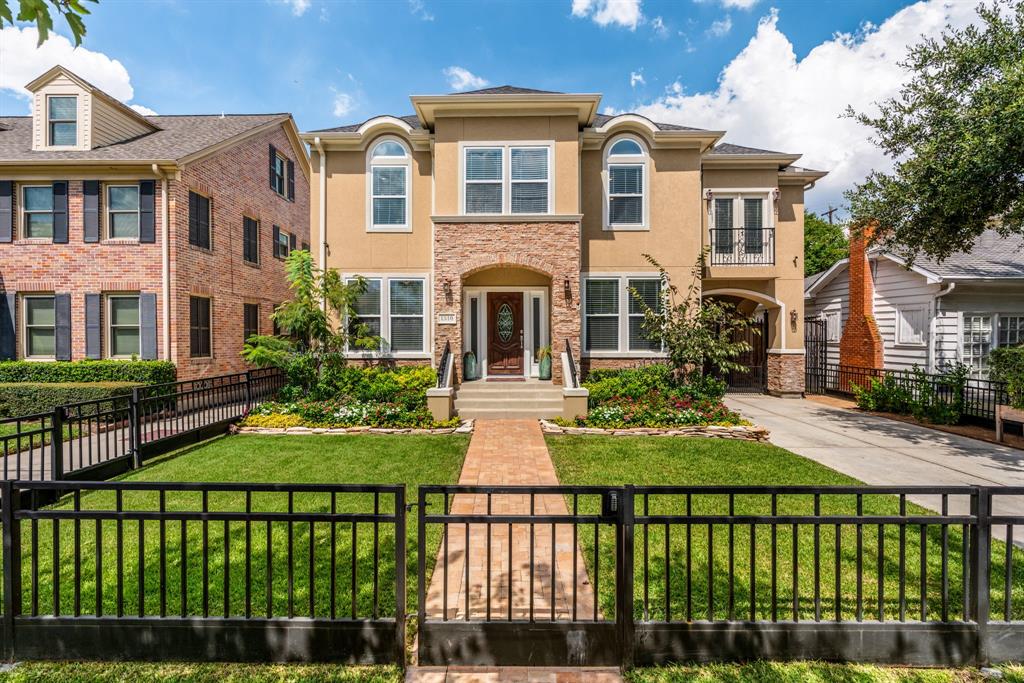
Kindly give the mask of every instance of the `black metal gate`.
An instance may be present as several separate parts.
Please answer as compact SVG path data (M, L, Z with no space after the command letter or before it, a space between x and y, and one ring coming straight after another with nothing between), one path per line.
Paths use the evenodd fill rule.
M736 360L747 368L747 371L731 371L722 378L727 382L728 390L733 393L764 393L767 389L768 312L766 310L756 323L741 333L737 340L745 340L750 346L749 350L739 356Z
M817 318L805 317L804 322L805 368L805 392L816 394L825 393L825 374L827 362L827 321Z

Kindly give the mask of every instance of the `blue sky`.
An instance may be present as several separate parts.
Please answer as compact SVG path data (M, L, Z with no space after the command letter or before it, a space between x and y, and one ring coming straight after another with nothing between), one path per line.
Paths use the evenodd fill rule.
M805 164L843 172L816 197L819 204L839 201L839 192L881 160L877 155L851 161L848 147L853 139L861 146L866 131L831 130L844 106L890 95L901 79L894 58L923 32L932 35L948 22L965 23L972 0L931 0L914 5L896 0L772 2L765 0L559 0L524 2L476 2L445 0L380 0L376 2L342 2L322 0L149 0L102 0L88 19L88 34L81 49L73 50L63 37L35 51L30 28L8 27L0 35L0 116L27 113L24 83L58 61L125 101L161 114L290 111L303 131L360 121L379 113L411 113L408 95L507 83L554 90L604 93L603 110L638 110L654 118L729 131L728 141L805 153Z

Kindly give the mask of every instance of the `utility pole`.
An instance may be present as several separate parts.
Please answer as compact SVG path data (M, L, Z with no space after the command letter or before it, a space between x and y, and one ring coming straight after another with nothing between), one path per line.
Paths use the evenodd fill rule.
M828 217L829 224L832 225L833 223L833 215L838 209L829 205L829 209L823 213Z

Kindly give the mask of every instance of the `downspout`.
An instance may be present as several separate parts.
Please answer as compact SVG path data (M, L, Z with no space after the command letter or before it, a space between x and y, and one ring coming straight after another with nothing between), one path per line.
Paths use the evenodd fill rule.
M162 284L162 350L164 360L171 361L170 306L171 289L170 284L170 252L169 229L169 201L168 197L169 187L167 175L154 163L152 167L153 172L161 178L161 220Z
M316 136L313 141L318 154L319 165L318 229L319 233L319 257L320 267L326 271L327 266L326 215L326 158L320 137ZM325 299L322 303L322 308L326 311L327 303Z
M928 350L929 356L929 372L936 372L935 354L936 332L938 324L941 307L940 299L951 293L956 287L956 282L950 282L946 288L935 294L934 301L935 309L931 324L931 331Z

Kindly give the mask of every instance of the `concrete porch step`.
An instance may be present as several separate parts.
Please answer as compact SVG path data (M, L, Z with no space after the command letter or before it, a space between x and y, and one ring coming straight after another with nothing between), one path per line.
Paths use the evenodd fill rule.
M456 409L477 407L482 408L494 408L498 407L523 408L535 407L542 408L561 408L563 400L560 395L556 397L530 398L484 397L469 397L457 396L455 403Z
M510 407L479 408L475 407L467 408L457 408L456 412L462 419L533 419L550 419L561 415L561 407L556 409L531 407L518 408Z

